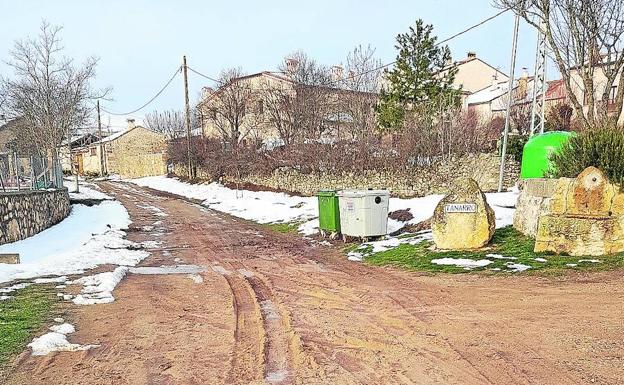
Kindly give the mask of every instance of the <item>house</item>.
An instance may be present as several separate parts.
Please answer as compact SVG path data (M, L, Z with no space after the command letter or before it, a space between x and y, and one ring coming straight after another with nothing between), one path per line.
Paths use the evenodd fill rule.
M123 131L111 135L101 140L80 148L74 154L74 158L79 174L95 175L104 174L117 174L124 177L133 178L158 175L164 175L167 171L167 145L165 135L135 124L134 119L128 119L128 127Z
M63 172L72 172L70 152L74 153L81 149L106 137L107 135L103 133L101 138L95 133L88 130L78 130L71 138L69 141L65 140L58 149L59 158Z
M498 116L504 117L507 107L509 80L501 81L493 78L491 84L483 89L473 93L466 98L464 102L464 108L475 112L484 119L488 119ZM525 70L520 78L516 79L513 84L512 98L512 104L514 108L532 109L534 80ZM545 96L545 110L547 111L554 106L565 104L567 101L567 94L562 80L560 80L548 81ZM536 96L540 98L540 93Z
M478 57L475 52L468 52L467 57L448 65L441 73L442 75L452 68L457 70L453 84L456 88L460 88L468 94L471 94L484 89L492 84L492 79L503 82L508 81L507 75Z
M354 127L362 123L368 116L374 117L373 109L378 97L377 93L356 91L331 86L305 86L296 82L287 74L265 71L236 78L216 90L204 88L201 100L197 107L201 116L203 136L208 137L219 138L223 137L220 119L224 119L221 113L218 117L216 112L224 109L237 110L233 115L241 121L239 143L273 143L284 136L276 125L276 121L292 119L293 105L300 99L315 100L307 106L317 120L316 124L320 132L315 139L332 138L349 138L355 132ZM247 95L243 106L232 104L240 104L240 100L233 102L234 87L244 88ZM360 103L347 103L357 99ZM313 111L319 107L322 111ZM284 105L283 111L279 106Z

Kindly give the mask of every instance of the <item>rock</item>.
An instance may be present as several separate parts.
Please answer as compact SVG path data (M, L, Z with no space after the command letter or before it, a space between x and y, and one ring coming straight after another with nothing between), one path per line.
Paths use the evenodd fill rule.
M513 227L525 235L534 238L536 237L539 219L541 216L549 213L551 198L558 184L558 179L553 179L537 178L535 179L529 179L522 181L520 188L521 190L516 205L516 209L513 220Z
M618 186L611 184L602 172L594 167L588 167L575 179L561 178L551 199L549 213L540 217L536 237L535 252L551 252L576 256L597 256L618 253L624 251L624 214L623 210L624 196L620 191Z
M485 196L475 181L467 178L458 180L453 188L454 192L446 196L440 201L435 210L432 219L431 227L435 244L440 249L450 249L454 250L482 248L491 240L495 230L495 215L493 210L487 202Z

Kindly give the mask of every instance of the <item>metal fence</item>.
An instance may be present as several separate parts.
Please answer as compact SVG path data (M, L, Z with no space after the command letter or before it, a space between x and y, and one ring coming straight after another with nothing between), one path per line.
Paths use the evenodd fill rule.
M61 167L57 157L53 155L47 156L21 156L14 152L5 152L0 154L0 191L41 190L39 189L59 188L63 186L63 176Z

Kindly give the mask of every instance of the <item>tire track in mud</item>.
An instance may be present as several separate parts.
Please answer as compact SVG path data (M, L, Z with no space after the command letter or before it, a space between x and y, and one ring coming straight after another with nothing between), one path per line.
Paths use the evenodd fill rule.
M260 380L270 384L293 384L293 344L290 337L292 333L288 315L281 308L268 284L255 273L250 271L240 262L232 261L213 266L214 270L225 278L232 291L234 312L236 320L234 355L231 364L229 376L231 383L247 383Z

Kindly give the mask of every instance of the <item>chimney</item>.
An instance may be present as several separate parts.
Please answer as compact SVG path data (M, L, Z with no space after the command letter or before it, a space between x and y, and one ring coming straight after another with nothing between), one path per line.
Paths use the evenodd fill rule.
M528 89L528 78L529 76L528 71L526 67L523 67L521 76L520 77L518 82L517 99L525 99L527 95Z
M297 58L287 57L285 60L286 71L290 74L294 73L297 69L299 64L299 60L295 59Z
M340 65L335 65L331 67L331 72L332 80L337 81L335 80L340 80L343 78L343 74L344 68Z
M135 127L136 127L135 121L136 120L132 118L128 118L127 121L127 129L131 129Z
M469 59L473 59L477 57L477 56L476 52L472 51L469 51L467 54L467 58Z

